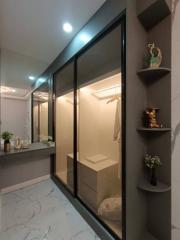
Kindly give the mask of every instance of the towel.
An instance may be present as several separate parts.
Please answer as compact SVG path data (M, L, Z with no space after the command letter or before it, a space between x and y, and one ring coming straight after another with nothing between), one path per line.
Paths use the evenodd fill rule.
M117 102L115 117L114 128L114 136L113 134L114 141L116 141L120 142L121 136L121 103L119 99Z
M108 159L108 157L101 154L97 154L99 155L90 156L92 157L88 157L85 159L92 163L98 163Z

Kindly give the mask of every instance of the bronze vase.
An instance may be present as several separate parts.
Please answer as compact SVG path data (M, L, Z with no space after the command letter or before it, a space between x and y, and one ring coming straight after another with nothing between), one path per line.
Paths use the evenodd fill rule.
M10 147L10 142L4 142L4 152L7 152L5 153L10 152L11 146Z

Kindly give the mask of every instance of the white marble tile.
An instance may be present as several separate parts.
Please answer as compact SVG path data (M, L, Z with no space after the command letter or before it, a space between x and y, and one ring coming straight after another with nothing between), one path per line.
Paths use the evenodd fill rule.
M15 192L7 194L1 196L1 205L2 203L1 216L2 222L1 226L0 239L3 240L69 240L100 240L93 230L89 226L66 198L50 179L49 180Z

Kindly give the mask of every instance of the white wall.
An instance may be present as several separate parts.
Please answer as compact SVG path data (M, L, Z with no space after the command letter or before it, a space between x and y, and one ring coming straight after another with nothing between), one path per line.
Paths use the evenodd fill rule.
M180 240L180 1L175 0L175 14L173 18L172 33L172 125L173 129L172 148L172 240Z
M73 103L69 102L63 98L58 98L56 101L56 160L57 158L56 165L57 172L58 174L61 172L67 171L67 154L69 154L73 153ZM73 93L72 95L72 100L73 98Z
M82 161L89 157L93 156L97 154L102 154L113 160L118 161L119 157L119 144L113 140L114 126L115 117L116 109L116 101L111 103L107 104L107 100L100 100L90 94L86 92L80 91L79 120L79 143L80 143L79 147L80 161Z
M28 108L27 101L25 100L18 100L14 99L2 98L1 113L1 119L2 123L1 128L1 132L5 131L9 131L13 133L14 135L18 136L23 139L28 139L27 121L28 117Z
M31 140L32 136L32 132L31 127L32 127L31 120L31 101L32 103L31 99L31 95L29 95L28 99L27 97L26 106L26 113L25 118L26 116L26 122L25 126L26 130L25 137L27 134L27 141L28 139L31 143L32 139Z
M48 102L43 102L45 103L41 103L40 106L40 141L48 140Z

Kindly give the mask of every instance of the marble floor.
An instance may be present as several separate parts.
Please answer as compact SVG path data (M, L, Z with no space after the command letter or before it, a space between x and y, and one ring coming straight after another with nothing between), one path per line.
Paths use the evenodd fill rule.
M0 223L0 240L101 240L84 220L67 199L55 185L51 180L49 180L37 184L11 193L5 194L0 196L0 212L1 216Z

